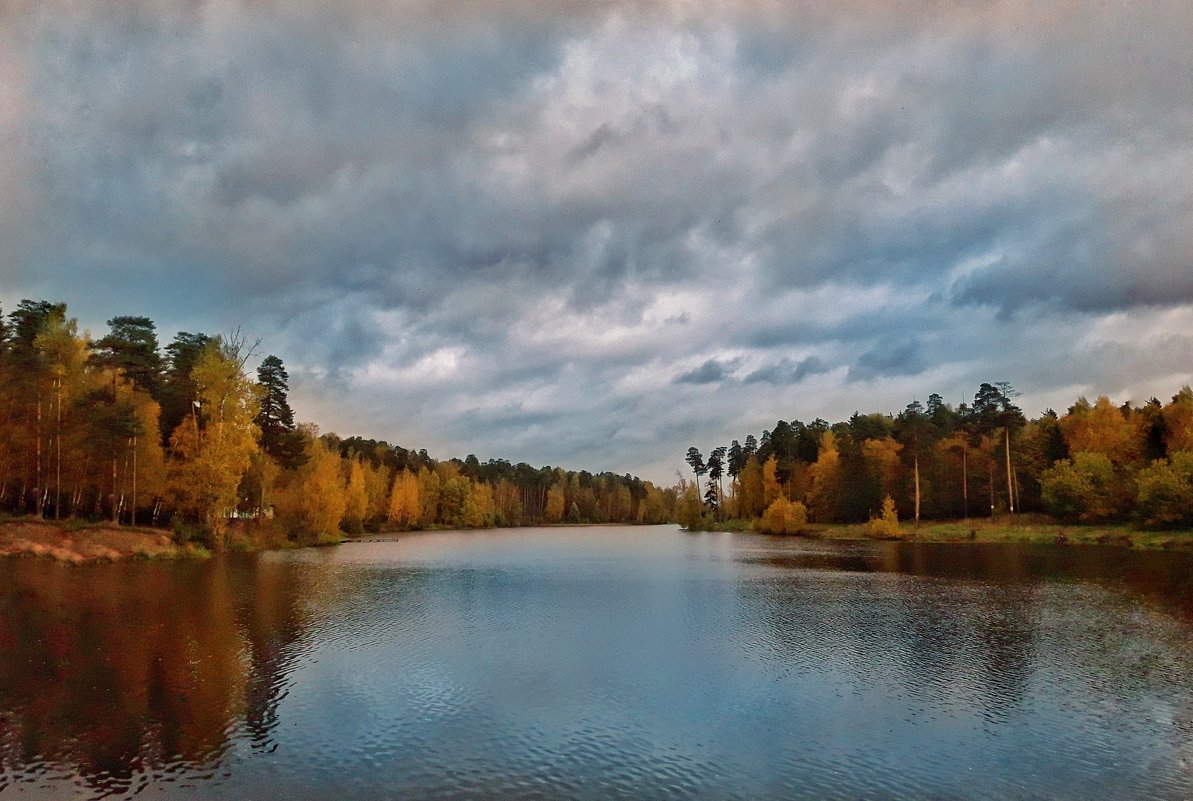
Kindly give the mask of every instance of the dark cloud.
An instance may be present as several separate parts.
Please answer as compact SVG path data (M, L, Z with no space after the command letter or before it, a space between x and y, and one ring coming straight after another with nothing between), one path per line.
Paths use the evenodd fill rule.
M328 426L437 448L613 469L649 469L669 479L666 459L704 431L726 438L771 423L791 397L830 419L847 407L901 408L914 393L966 397L991 374L1024 376L1026 399L1071 390L1064 368L1108 330L1120 361L1096 360L1108 385L1164 394L1190 376L1145 354L1187 328L1193 299L1193 50L1187 46L1193 7L1182 2L1047 8L1018 2L889 8L858 2L807 5L531 2L399 3L0 4L0 293L5 308L32 294L62 299L94 331L115 313L151 313L167 340L174 330L249 328L290 365L300 412ZM1028 332L1060 355L1047 370L1007 354L1039 352Z
M888 341L879 344L861 354L849 370L847 376L847 381L872 381L879 378L916 375L925 369L920 343L912 341Z
M674 383L681 384L708 384L717 383L728 379L736 366L736 362L725 362L714 359L709 359L697 367L680 374L673 379Z
M831 366L818 357L813 356L796 361L786 358L774 363L766 365L751 372L744 379L746 383L764 383L784 385L798 383L808 376L824 373L830 370Z

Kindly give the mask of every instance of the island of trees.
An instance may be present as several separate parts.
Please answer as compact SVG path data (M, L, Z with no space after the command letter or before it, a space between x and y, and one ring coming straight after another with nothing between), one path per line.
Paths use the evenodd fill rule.
M1051 410L1030 421L1013 401L1017 393L1006 383L982 383L971 404L948 405L939 394L929 395L926 404L914 401L898 414L854 414L845 422L779 420L772 429L712 449L706 457L694 446L685 456L694 480L682 486L677 515L688 528L715 527L733 519L751 521L757 529L787 533L801 530L809 523L869 522L878 533L895 533L895 518L946 520L998 515L1011 520L1021 513L1047 513L1061 520L1091 523L1126 521L1152 527L1193 526L1193 391L1186 385L1165 404L1154 398L1142 404L1115 405L1105 395L1091 402L1082 396L1062 416Z
M160 349L154 321L144 316L113 316L107 333L96 340L79 332L64 303L24 300L6 317L0 313L0 512L55 520L84 519L173 528L179 541L195 539L213 550L246 543L245 532L252 533L257 544L285 541L310 542L380 528L471 527L568 522L663 522L674 519L676 493L629 475L574 471L475 457L437 461L426 453L375 440L319 433L312 424L296 424L288 400L288 374L281 359L270 354L260 361L254 381L245 370L256 348L242 336L181 332Z

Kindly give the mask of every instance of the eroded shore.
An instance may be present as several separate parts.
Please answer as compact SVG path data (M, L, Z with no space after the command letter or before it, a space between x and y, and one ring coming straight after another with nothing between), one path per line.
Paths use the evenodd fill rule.
M133 558L154 559L204 555L200 549L176 545L169 534L160 530L100 524L86 525L65 525L31 519L0 522L0 556L28 556L45 557L72 564Z

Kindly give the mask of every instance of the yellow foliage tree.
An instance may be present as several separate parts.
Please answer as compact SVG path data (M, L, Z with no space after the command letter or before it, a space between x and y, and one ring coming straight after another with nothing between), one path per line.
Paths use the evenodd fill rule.
M544 519L549 523L557 523L562 520L565 510L565 495L563 485L557 482L551 486L548 491L544 515Z
M747 460L740 476L740 491L739 514L745 517L753 518L761 514L765 508L764 503L765 491L763 470L756 457L752 454Z
M341 461L338 455L330 451L321 439L314 439L308 449L308 460L300 470L299 498L298 502L300 518L307 529L322 539L333 539L338 537L339 527L347 505L344 481L342 477Z
M808 499L808 505L815 520L822 522L831 521L836 511L838 502L840 463L840 457L833 431L825 431L822 436L817 460L809 469L811 476L811 488Z
M375 465L370 462L362 462L362 467L364 472L365 488L368 501L365 519L371 521L380 521L386 518L389 498L389 477L387 469L381 465Z
M463 505L461 519L463 525L472 528L479 528L487 525L491 522L493 514L493 498L491 490L488 485L480 481L472 482L469 496Z
M1138 422L1113 405L1107 396L1100 396L1092 406L1082 397L1058 423L1071 453L1085 452L1100 453L1108 457L1115 466L1137 463L1142 452L1143 438Z
M465 526L465 507L471 495L471 480L462 474L443 482L440 494L440 512L443 522L453 526Z
M154 523L156 514L152 513L143 521L136 517L136 509L156 510L159 501L166 488L166 463L159 433L160 406L145 393L130 388L137 422L137 435L133 440L131 450L131 460L126 460L128 475L124 483L129 489L130 522Z
M421 515L418 478L405 469L401 469L396 475L391 489L387 514L388 520L392 523L404 527L411 527L417 523Z
M675 499L673 490L661 490L649 482L644 482L645 496L638 507L637 522L645 524L654 524L663 523L674 520L674 511Z
M342 528L352 534L360 534L363 530L363 525L368 508L368 498L364 470L359 459L353 459L347 463L347 483L345 495L345 508L342 524Z
M776 457L771 455L762 466L763 496L763 506L768 509L778 497L783 495L781 486L777 476L777 462Z
M63 314L53 313L48 316L41 331L34 339L34 350L39 357L33 369L21 370L14 383L29 383L25 388L31 392L18 392L26 403L30 395L35 398L36 411L32 426L24 431L25 436L32 434L36 456L34 482L37 486L37 510L40 515L44 503L53 504L55 517L62 517L63 506L70 506L69 493L63 486L63 457L67 459L66 472L70 473L71 449L63 450L63 440L77 427L72 419L73 401L88 387L83 365L86 360L86 343L77 336L77 321L73 318L67 319ZM113 465L117 464L117 452L127 453L126 443L118 440L111 455ZM17 397L5 404L6 419L10 421ZM51 485L54 489L52 495L48 490Z
M439 522L439 506L441 490L441 483L439 474L430 470L425 466L420 468L417 479L418 489L418 495L420 507L419 516L421 525L429 526Z
M175 457L171 463L169 481L179 510L201 521L210 532L213 546L220 550L225 544L228 515L237 505L237 491L242 478L249 468L252 454L257 450L259 431L254 421L257 410L257 398L253 383L245 376L237 350L218 338L207 346L192 369L191 377L197 388L198 409L178 427L170 440Z

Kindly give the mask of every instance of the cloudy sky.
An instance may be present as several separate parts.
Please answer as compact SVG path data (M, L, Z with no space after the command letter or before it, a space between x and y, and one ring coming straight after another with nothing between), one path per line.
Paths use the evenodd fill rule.
M7 313L22 296L62 300L92 332L115 314L149 314L167 341L179 329L219 332L241 325L288 364L296 413L326 430L375 436L444 457L468 454L631 473L670 483L690 444L706 449L787 419L894 410L937 391L952 403L971 398L980 381L1010 380L1029 414L1103 392L1118 401L1170 395L1193 378L1193 3L1023 2L888 4L876 2L323 2L54 3L0 0L0 302Z

